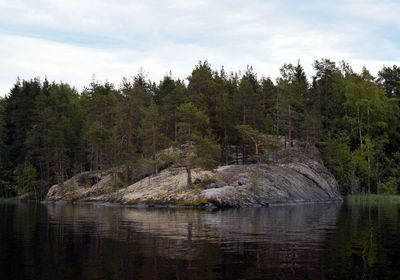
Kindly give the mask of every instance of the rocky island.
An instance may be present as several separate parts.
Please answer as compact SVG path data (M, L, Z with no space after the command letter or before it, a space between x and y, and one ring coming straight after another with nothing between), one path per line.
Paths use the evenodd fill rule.
M124 205L166 207L191 207L212 208L235 207L264 206L279 204L338 201L342 200L336 180L323 164L319 157L297 152L287 162L267 164L231 165L218 167L214 172L197 169L193 170L194 186L188 187L186 181L186 173L184 169L165 169L158 174L143 178L128 187L114 188L115 178L111 170L104 172L100 179L96 172L86 172L76 175L62 184L52 186L45 198L46 202L57 201L117 203Z

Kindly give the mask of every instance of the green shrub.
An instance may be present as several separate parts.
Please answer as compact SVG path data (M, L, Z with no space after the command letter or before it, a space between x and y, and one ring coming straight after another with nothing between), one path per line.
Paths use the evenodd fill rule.
M250 186L253 191L258 191L261 184L260 185L259 171L257 170L251 170L250 173Z
M73 192L75 189L73 185L67 184L63 184L62 187L62 188L66 194L68 192Z
M196 184L191 187L193 188L196 195L202 194L201 193L203 189L204 188L200 185Z
M380 193L387 194L392 194L392 195L397 193L397 189L399 181L398 178L394 177L390 177L384 182L382 182L378 184L378 187L380 191Z
M104 186L103 185L102 190L104 194L109 194L113 192L117 189L117 186L107 185L108 186Z
M346 197L346 201L351 204L372 204L376 203L380 204L381 203L400 203L400 195L378 194L357 194L353 195L350 195Z
M194 181L194 185L197 185L201 187L201 188L205 188L213 183L217 182L217 179L215 175L211 175L211 177L209 174L205 174L204 176L200 178L196 178Z

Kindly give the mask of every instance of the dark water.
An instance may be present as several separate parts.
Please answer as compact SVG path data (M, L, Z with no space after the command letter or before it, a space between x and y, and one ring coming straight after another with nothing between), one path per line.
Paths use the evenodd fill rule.
M91 205L44 205L33 203L0 203L0 279L295 279L400 279L400 214L398 205L368 205L324 204L248 209L237 209L212 212L195 210L141 209L110 207Z

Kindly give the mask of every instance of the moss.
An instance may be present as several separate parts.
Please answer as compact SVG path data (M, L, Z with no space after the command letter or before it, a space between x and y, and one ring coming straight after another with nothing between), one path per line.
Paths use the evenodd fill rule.
M76 192L74 191L68 191L64 193L64 196L65 200L71 201L75 200L76 196Z
M75 191L75 187L73 185L67 184L62 184L61 186L63 191L64 191L65 194L69 192L73 192Z
M115 189L119 189L127 187L131 184L130 183L126 181L118 181L115 186Z
M167 204L165 200L155 199L151 199L143 201L142 202L142 203L152 205L162 205Z
M259 190L260 186L260 177L259 172L260 171L252 169L254 170L251 170L249 176L250 174L250 185L252 190L256 192L257 191Z
M210 204L210 201L206 199L185 200L171 200L167 201L163 199L152 199L144 200L134 199L136 200L131 200L125 203L127 205L143 204L148 205L172 205L190 207L200 207L205 205Z
M197 185L193 185L192 187L194 190L194 194L197 195L201 194L202 190L203 190L203 186L199 185L195 184Z
M194 186L198 186L202 188L204 188L212 184L213 183L217 182L217 178L216 175L211 175L211 176L208 174L206 174L200 178L196 178L194 182Z
M379 187L380 192L389 195L395 195L397 191L397 187L400 181L398 178L394 177L390 177L384 182L382 182L378 184L378 189Z
M108 194L112 193L118 189L118 187L117 186L107 185L108 186L104 186L102 187L102 191L104 194Z
M97 202L99 201L95 198L90 197L86 197L86 198L79 199L79 202Z
M194 199L196 200L189 201L185 201L181 204L185 206L190 206L197 207L206 205L210 203L210 201L206 199Z

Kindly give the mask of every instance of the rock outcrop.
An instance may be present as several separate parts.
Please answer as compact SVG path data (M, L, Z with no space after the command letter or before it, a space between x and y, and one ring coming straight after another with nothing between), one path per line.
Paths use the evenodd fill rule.
M47 201L57 201L61 200L77 202L106 202L140 206L179 206L202 207L234 207L265 206L274 204L291 203L323 202L328 201L342 200L336 180L326 168L318 157L313 157L296 151L289 162L277 164L232 165L219 167L216 172L203 171L197 169L193 171L194 186L190 188L186 186L186 172L182 169L164 170L157 175L147 177L127 187L119 188L115 186L115 179L110 173L106 173L100 179L92 173L83 173L75 176L61 185L55 185L51 187L45 199ZM83 175L89 182L97 181L93 184L80 184Z

